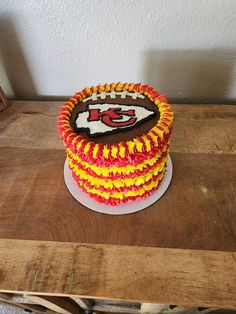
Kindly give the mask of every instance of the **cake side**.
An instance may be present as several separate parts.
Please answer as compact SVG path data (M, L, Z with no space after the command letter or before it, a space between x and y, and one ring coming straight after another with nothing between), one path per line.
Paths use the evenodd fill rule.
M76 94L67 102L63 105L58 118L58 125L59 133L66 147L67 157L74 177L79 186L92 197L100 202L117 205L123 202L131 201L145 197L157 189L165 173L168 154L170 136L172 131L173 113L169 104L167 104L165 97L147 85L127 83L113 83L87 88ZM104 116L100 111L102 104L97 105L95 97L99 98L99 104L102 98L105 105L108 101L107 96L115 95L119 97L119 106L122 106L124 99L124 93L136 94L132 97L142 96L150 101L152 105L157 108L158 117L154 125L149 126L147 131L146 121L143 125L147 132L135 137L126 141L119 141L113 144L97 142L83 135L75 133L74 125L75 117L72 117L75 112L76 105L80 106L83 101L89 98L92 103L90 108L96 108L95 117L97 120L98 114ZM111 125L118 125L120 117L117 116L119 120L113 119ZM123 118L126 124L131 121L131 116ZM113 106L117 99L109 102ZM126 114L131 112L131 110L123 110ZM79 119L82 125L86 125L83 120ZM125 134L125 131L119 134ZM108 107L103 106L107 110Z

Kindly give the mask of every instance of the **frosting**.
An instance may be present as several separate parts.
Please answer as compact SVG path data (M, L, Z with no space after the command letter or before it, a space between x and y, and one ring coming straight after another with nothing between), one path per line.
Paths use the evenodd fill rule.
M149 169L156 166L160 161L163 157L167 155L168 149L169 144L166 144L166 145L161 153L157 153L153 158L148 159L151 156L147 155L147 159L143 160L145 161L139 163L135 166L136 165L128 164L127 166L123 167L119 167L118 163L115 164L117 165L111 165L108 167L96 166L84 161L78 157L79 156L73 154L70 149L67 149L67 156L69 160L73 160L74 164L78 165L79 168L86 169L87 173L90 173L91 175L98 176L101 178L105 177L116 178L120 177L123 178L127 176L132 177L130 176L134 176L138 173L144 173Z
M106 188L111 188L115 187L116 188L134 186L138 186L148 181L153 177L151 176L156 176L159 172L163 172L162 171L165 166L167 159L166 155L161 161L155 168L148 171L145 174L143 173L134 177L132 176L133 177L124 176L121 180L121 176L117 179L113 178L112 179L108 178L103 179L98 176L94 176L89 174L83 169L77 165L70 159L69 160L70 167L74 170L74 173L82 179L84 179L93 185L97 186L98 187L102 186Z
M60 136L66 148L67 156L73 176L77 183L89 196L102 203L115 206L124 202L130 202L147 197L158 188L165 173L173 122L173 112L164 95L147 85L117 82L109 84L87 87L70 98L62 107L58 117L58 128ZM119 132L116 137L121 137L122 131L127 135L127 140L106 143L96 142L94 136L105 134L104 138L114 138L113 133ZM75 132L72 118L76 111L76 130L85 130L90 133L91 139ZM148 129L140 135L129 138L128 134L133 134L134 130L143 130ZM154 124L150 124L157 113L161 114ZM148 102L153 105L148 107L142 106L142 102ZM152 110L153 106L157 110Z
M134 99L140 98L143 99L146 97L139 92L136 92L132 93L128 91L117 92L113 91L109 93L103 92L99 93L101 94L93 93L92 96L86 98L81 101L83 102L87 102L88 100L92 100L94 101L98 99L99 98L104 99L109 96L111 97L109 98L115 99L117 95L118 96L120 95L122 99L126 98L127 96L131 96L133 100Z
M97 91L92 93L92 96L88 96L80 101L71 112L70 122L74 132L81 136L85 139L94 143L112 144L129 141L137 137L147 133L150 129L156 125L160 116L159 108L143 93L135 91L131 92L127 90L123 91L116 91L105 92L107 91L100 92L95 89ZM94 135L91 135L88 128L77 128L76 121L81 113L87 112L89 107L93 105L97 105L101 106L106 104L109 105L130 106L135 105L144 108L153 112L156 112L146 120L143 120L143 122L139 123L132 127L129 126L126 130L124 126L123 126L122 130L114 130L114 127L112 132L102 133L98 133ZM104 122L108 119L110 114L110 120L115 120L114 112L111 110L106 113L100 113L104 116L100 118L100 122L103 118ZM120 119L116 121L121 128L121 123ZM125 119L125 115L120 114L118 117L124 117ZM133 125L133 119L130 119L130 124ZM88 125L87 121L85 121L87 127ZM96 112L94 109L95 114L96 116ZM126 117L128 121L128 117L126 116Z
M106 103L102 104L92 104L88 105L87 110L83 112L78 113L76 121L76 132L84 129L88 131L90 136L101 135L128 130L149 119L156 114L154 110L149 110L144 107L135 105L109 104Z

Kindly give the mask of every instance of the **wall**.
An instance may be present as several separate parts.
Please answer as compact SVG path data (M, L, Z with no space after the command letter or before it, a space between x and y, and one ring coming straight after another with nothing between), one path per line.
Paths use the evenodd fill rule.
M69 95L87 85L116 81L142 81L153 85L176 100L221 101L236 99L236 73L235 60L236 40L235 36L236 24L236 0L119 0L39 0L1 0L0 9L0 72L1 84L9 96L15 98L35 99Z

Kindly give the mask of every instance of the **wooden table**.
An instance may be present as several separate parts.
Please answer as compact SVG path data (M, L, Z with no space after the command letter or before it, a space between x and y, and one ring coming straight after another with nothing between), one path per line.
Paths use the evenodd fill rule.
M57 135L56 118L61 102L23 101L13 101L10 107L0 113L0 288L2 292L25 292L29 294L68 295L96 298L127 300L197 306L236 308L236 105L174 105L175 122L171 148L171 156L174 169L172 182L168 190L158 202L146 209L137 213L123 216L112 216L96 213L77 203L67 190L63 178L63 167L65 159L64 148Z

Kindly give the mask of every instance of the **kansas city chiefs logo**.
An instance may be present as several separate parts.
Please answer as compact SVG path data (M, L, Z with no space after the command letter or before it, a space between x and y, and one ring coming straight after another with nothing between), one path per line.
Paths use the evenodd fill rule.
M127 130L142 123L156 115L156 112L141 106L135 105L111 104L104 103L106 104L92 104L88 105L87 110L78 114L76 121L76 126L78 131L85 129L89 131L89 136L98 136L103 134L114 133Z

